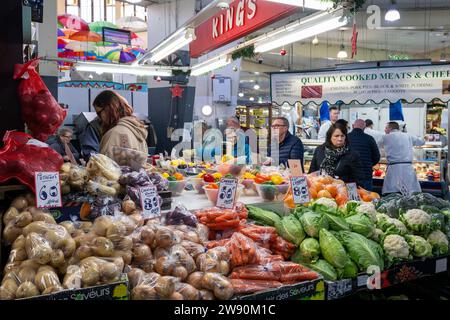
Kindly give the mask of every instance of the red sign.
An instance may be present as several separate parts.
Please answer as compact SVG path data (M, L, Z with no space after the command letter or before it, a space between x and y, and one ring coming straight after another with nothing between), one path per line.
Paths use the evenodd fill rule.
M196 39L190 43L190 56L196 58L206 53L222 46L262 28L299 10L297 6L286 5L268 1L258 0L235 0L230 5L229 9L221 11L199 26L195 29Z

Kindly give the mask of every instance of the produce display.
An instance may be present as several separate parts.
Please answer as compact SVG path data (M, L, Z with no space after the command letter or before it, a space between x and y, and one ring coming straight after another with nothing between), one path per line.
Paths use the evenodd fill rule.
M413 164L414 169L415 169L418 179L422 181L428 181L441 182L441 175L439 163L433 163L419 162ZM373 177L376 178L384 179L386 174L387 166L386 164L379 164L373 168Z

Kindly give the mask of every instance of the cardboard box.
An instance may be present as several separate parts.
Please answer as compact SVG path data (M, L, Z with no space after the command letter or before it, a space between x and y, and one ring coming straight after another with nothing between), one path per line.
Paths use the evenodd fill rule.
M69 300L73 301L78 300L129 300L129 285L127 275L123 274L120 280L116 282L108 284L75 290L67 290L52 294L47 295L43 295L25 299L19 299L22 300Z
M235 297L234 300L275 300L279 301L284 300L325 300L325 287L323 279L317 279L315 280L302 282L297 284L283 286L276 289L272 289L248 295L240 296Z

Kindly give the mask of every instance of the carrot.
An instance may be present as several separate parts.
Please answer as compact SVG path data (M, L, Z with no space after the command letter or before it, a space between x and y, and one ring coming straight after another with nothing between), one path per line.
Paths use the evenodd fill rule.
M238 218L238 215L237 215L233 213L225 213L227 214L223 214L217 217L215 220L217 223L221 222L225 222L229 220L234 220L232 219Z
M294 273L282 274L280 280L282 282L288 282L295 281L299 282L302 281L313 280L318 278L318 274L312 271L310 271L306 272Z
M218 223L210 223L206 225L211 229L216 230L222 230L228 228L237 227L239 224L239 220L232 220L230 221Z
M262 291L271 288L277 288L283 285L280 282L276 281L254 280L232 279L231 278L231 282L235 294L242 294L251 293L259 291Z

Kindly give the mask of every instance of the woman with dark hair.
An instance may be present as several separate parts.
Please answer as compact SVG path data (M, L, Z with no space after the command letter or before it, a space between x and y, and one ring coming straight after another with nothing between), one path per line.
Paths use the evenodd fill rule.
M354 182L359 185L363 178L360 168L360 157L358 153L353 151L349 148L347 136L347 128L338 123L334 123L327 132L325 143L317 147L310 165L309 173L319 171L332 177L337 177L347 183Z
M112 157L114 147L120 147L133 149L148 154L148 150L146 141L147 135L147 131L146 126L133 115L133 109L128 103L125 98L114 92L109 90L105 90L96 97L93 104L98 116L101 120L102 130L103 135L100 144L100 153Z

